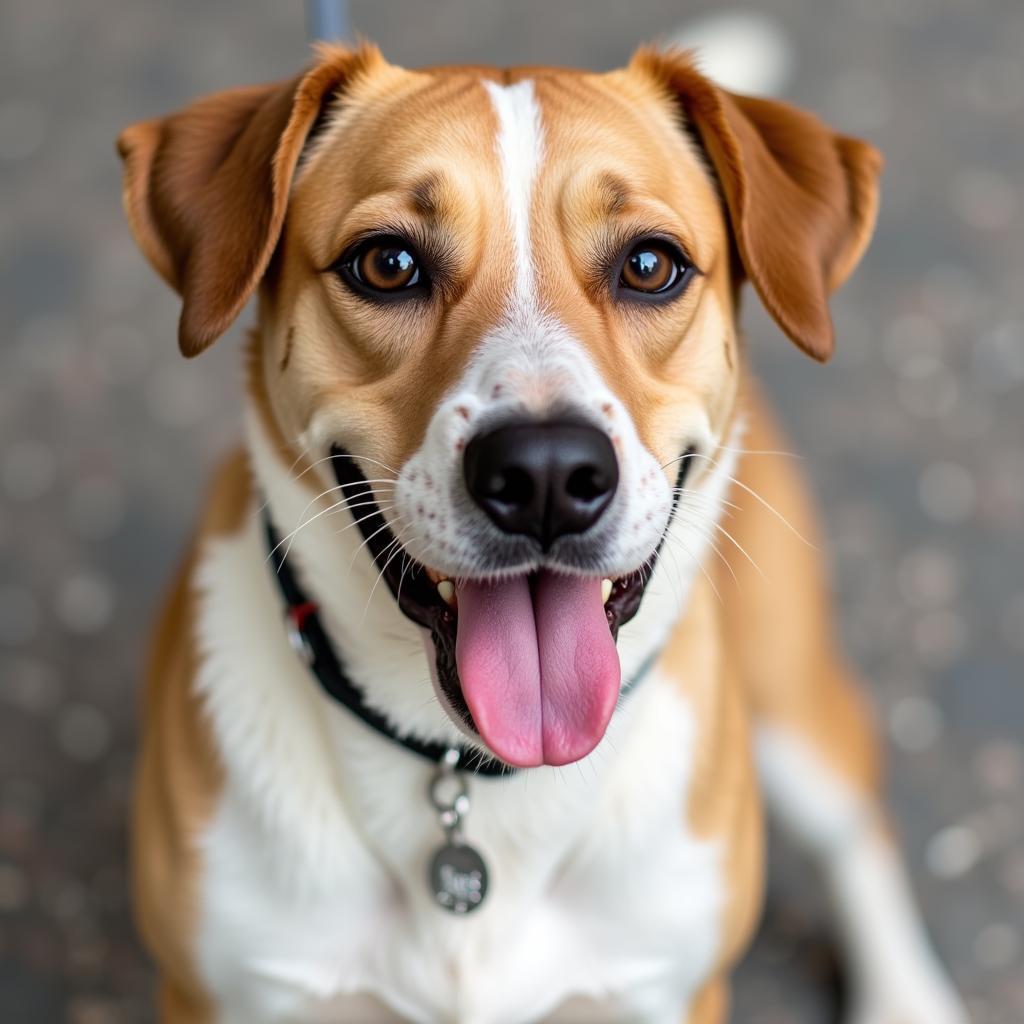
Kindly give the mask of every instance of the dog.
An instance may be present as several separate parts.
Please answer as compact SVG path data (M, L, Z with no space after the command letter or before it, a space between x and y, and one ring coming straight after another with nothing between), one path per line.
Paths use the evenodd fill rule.
M762 800L817 861L829 889L854 991L851 1018L860 1024L953 1024L967 1019L926 940L880 797L880 748L857 679L836 647L811 500L750 372L738 320L740 289L748 281L784 335L822 363L835 347L827 297L853 272L873 233L882 160L875 149L782 102L734 95L715 85L685 52L642 48L624 69L598 74L540 67L399 69L370 45L320 48L309 71L284 83L224 91L121 135L126 216L143 254L182 298L179 348L192 358L214 343L258 294L257 324L247 348L246 445L217 472L196 536L162 615L150 658L132 830L134 903L141 933L159 968L161 1020L258 1024L271 1021L717 1024L728 1019L729 973L749 941L763 894Z

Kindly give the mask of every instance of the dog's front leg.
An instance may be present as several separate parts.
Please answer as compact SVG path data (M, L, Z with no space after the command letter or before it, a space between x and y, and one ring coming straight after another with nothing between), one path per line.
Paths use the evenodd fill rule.
M860 790L836 772L803 736L771 726L762 726L758 741L759 760L765 781L769 805L787 829L821 863L851 975L853 996L849 1024L965 1024L967 1018L928 942L897 845L888 833L881 804L870 791Z
M829 590L819 551L804 539L819 537L811 500L790 458L768 455L748 460L740 466L744 485L775 510L776 515L739 515L729 529L750 559L735 560L736 587L724 583L724 609L752 707L758 765L770 811L820 864L831 895L853 982L855 1024L962 1024L966 1016L930 948L896 844L888 832L881 785L881 746L862 686L839 652L830 618ZM788 447L762 405L754 402L748 443L753 450L776 451Z

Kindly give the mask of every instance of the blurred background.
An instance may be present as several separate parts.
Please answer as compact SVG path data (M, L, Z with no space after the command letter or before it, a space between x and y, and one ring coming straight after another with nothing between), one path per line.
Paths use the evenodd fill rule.
M870 680L890 752L890 793L929 925L977 1024L1024 1022L1024 278L1024 7L1019 0L763 0L764 51L787 97L879 145L888 159L879 232L862 268L835 301L839 353L827 369L814 365L787 343L749 297L745 311L754 358L823 504L846 644ZM303 8L280 0L5 0L0 7L0 838L0 1020L7 1024L150 1022L150 970L134 939L126 904L125 826L143 648L156 603L183 546L209 466L239 437L239 327L195 364L180 359L175 342L177 302L136 251L121 213L114 140L120 128L218 88L290 75L308 59ZM604 69L625 61L636 43L671 34L714 10L709 0L433 0L352 0L351 22L397 63L561 63ZM821 989L821 901L811 878L785 846L773 847L769 922L739 975L736 1020L745 1024L808 1024L829 1019Z

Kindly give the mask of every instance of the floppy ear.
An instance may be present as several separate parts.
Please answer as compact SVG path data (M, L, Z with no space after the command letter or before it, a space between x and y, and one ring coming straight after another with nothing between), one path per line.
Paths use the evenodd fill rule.
M184 356L198 355L227 330L257 286L271 259L282 229L292 178L306 138L327 101L356 73L381 57L373 47L352 51L335 47L320 50L320 62L304 75L282 83L234 89L203 98L175 114L133 125L123 132L116 143L124 163L123 202L134 237L153 266L183 298L178 341Z
M697 70L689 54L643 49L635 57L632 65L653 76L672 93L682 108L688 129L695 133L720 183L736 248L744 270L771 316L791 340L814 358L825 362L834 351L834 334L827 298L852 273L872 235L878 204L878 180L883 157L868 143L836 134L813 115L781 102L735 95L717 87Z

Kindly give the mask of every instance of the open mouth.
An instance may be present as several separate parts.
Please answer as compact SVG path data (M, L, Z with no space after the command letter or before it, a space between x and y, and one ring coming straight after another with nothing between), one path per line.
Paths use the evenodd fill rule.
M398 606L406 616L430 632L435 654L437 684L453 715L503 762L518 767L567 764L588 754L602 738L620 693L620 667L615 643L619 629L637 614L658 551L644 568L613 580L563 574L545 569L496 581L446 579L415 560L400 546L373 498L372 488L352 458L335 445L331 459L335 476L350 507L361 503L359 529ZM692 459L681 459L679 486Z

